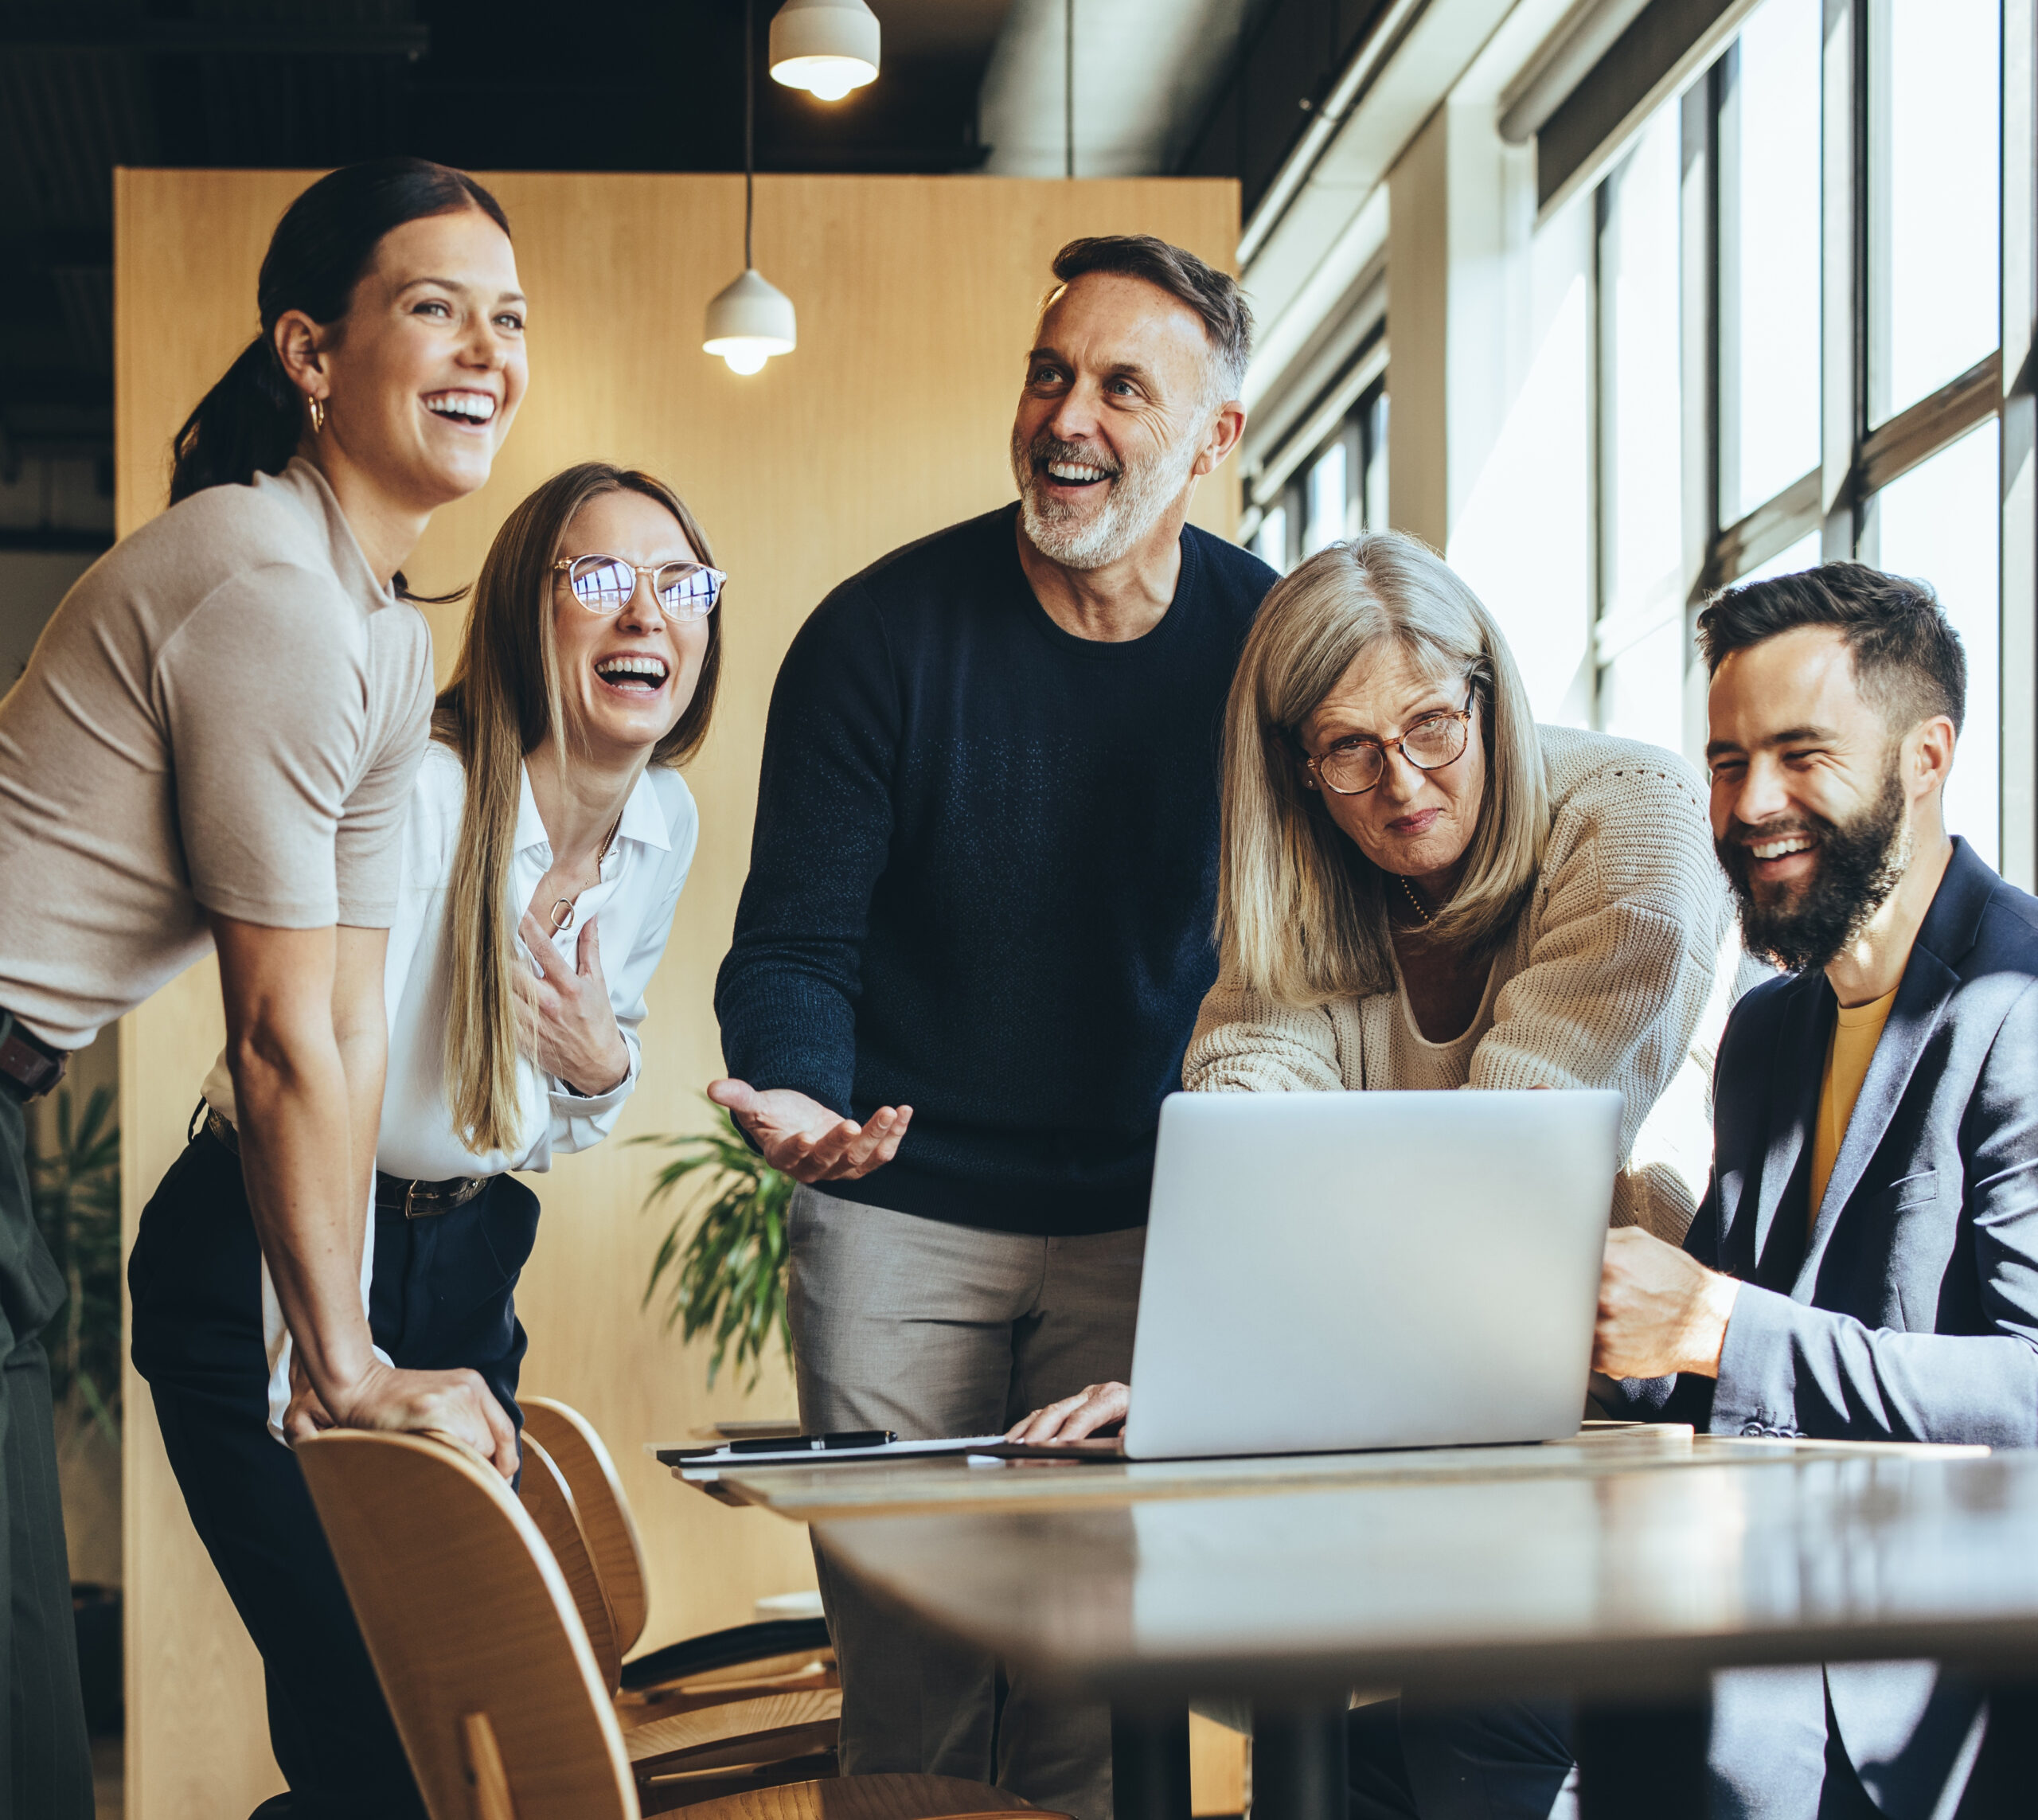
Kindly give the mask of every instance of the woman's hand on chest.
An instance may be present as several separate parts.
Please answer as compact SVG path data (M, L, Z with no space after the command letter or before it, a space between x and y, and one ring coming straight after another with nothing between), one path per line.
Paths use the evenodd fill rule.
M525 911L518 931L537 969L535 974L518 968L513 975L517 990L520 1049L542 1068L577 1093L589 1098L611 1092L628 1076L630 1056L615 1017L601 963L598 917L590 917L580 928L572 965L560 954L548 930L532 911Z

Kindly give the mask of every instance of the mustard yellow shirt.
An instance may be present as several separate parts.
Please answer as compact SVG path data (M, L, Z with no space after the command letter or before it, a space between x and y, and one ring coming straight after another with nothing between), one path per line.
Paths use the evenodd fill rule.
M1858 1096L1899 988L1858 1008L1839 1007L1825 1058L1814 1135L1808 1224L1814 1224Z

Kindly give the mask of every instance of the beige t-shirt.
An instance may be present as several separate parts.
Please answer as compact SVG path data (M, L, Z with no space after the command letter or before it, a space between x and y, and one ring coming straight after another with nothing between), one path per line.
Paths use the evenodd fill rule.
M271 928L388 927L396 904L402 823L412 776L427 738L432 688L429 634L421 615L377 584L323 476L295 459L281 475L202 490L122 541L81 578L57 608L21 678L0 701L0 1002L51 1044L75 1049L211 949L207 911Z

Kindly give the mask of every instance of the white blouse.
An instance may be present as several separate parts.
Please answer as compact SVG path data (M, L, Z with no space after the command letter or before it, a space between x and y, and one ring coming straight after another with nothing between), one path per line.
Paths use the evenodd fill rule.
M597 883L576 899L572 925L552 938L569 967L575 963L579 933L590 918L599 918L603 973L630 1060L626 1078L607 1094L580 1097L520 1053L517 1061L521 1143L517 1152L472 1153L455 1131L443 1066L447 994L443 959L450 936L445 906L465 798L465 768L450 747L429 744L413 786L402 842L402 877L385 965L385 999L389 1017L388 1061L376 1166L392 1176L431 1181L549 1169L552 1154L589 1148L609 1134L642 1069L638 1029L646 1013L645 990L662 954L698 840L698 814L685 780L669 767L649 767L629 796ZM520 918L552 861L552 849L525 770L509 880L510 904ZM289 1337L265 1260L261 1280L271 1430L279 1440L288 1398ZM232 1083L223 1053L204 1083L205 1099L231 1120L236 1119ZM364 1313L372 1279L374 1217L370 1207L361 1275Z
M572 926L552 938L570 969L586 922L599 918L602 971L630 1059L627 1076L609 1092L582 1098L520 1053L517 1063L521 1146L517 1151L470 1152L455 1132L443 1069L447 993L446 901L464 801L465 770L452 749L434 741L420 766L404 837L403 876L385 969L385 999L390 1018L388 1063L377 1156L377 1169L398 1178L430 1181L549 1169L552 1154L588 1149L608 1135L639 1076L646 988L662 956L697 842L698 812L680 774L662 766L647 768L629 797L598 881L576 900ZM510 903L521 917L553 857L525 771L509 878Z

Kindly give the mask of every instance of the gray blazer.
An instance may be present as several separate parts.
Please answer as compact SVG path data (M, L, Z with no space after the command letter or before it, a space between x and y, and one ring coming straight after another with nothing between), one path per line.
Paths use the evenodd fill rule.
M1741 1279L1717 1379L1626 1385L1630 1400L1717 1434L2038 1445L2038 900L2008 885L1959 841L1918 938L1815 1219L1808 1205L1812 1135L1836 1000L1821 971L1765 982L1739 1000L1722 1038L1715 1078L1715 1172L1685 1245L1700 1261ZM1827 1683L1848 1756L1887 1814L1922 1818L1974 1740L1979 1697L1930 1662L1829 1666Z

